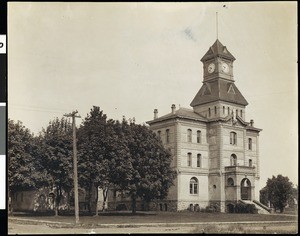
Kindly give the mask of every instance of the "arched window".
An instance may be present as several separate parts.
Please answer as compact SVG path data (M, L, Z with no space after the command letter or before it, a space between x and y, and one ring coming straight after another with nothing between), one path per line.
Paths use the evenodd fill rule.
M159 138L161 138L161 132L160 129L157 133Z
M230 160L231 167L232 166L236 166L237 164L237 156L234 154L232 154Z
M198 179L194 177L190 179L190 194L198 194Z
M210 118L211 114L211 110L212 109L208 108L208 115Z
M169 143L170 141L170 133L168 128L166 131L166 143Z
M201 132L199 129L197 132L197 143L201 143Z
M201 167L201 154L197 154L197 167Z
M252 139L250 137L248 140L248 149L251 150L252 150Z
M192 153L188 153L187 160L187 166L192 166Z
M228 178L227 181L227 186L234 186L234 180L232 178Z
M237 144L237 134L234 132L230 132L230 144L235 145Z
M187 131L187 142L192 142L192 131L193 130L189 129Z

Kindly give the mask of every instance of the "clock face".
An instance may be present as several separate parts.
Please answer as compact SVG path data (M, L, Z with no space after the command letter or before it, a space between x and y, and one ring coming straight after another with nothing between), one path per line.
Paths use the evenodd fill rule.
M209 65L207 68L209 74L210 73L214 72L215 68L215 64L214 63L212 63L210 64Z
M229 67L227 63L222 63L221 68L224 73L228 73L229 71Z

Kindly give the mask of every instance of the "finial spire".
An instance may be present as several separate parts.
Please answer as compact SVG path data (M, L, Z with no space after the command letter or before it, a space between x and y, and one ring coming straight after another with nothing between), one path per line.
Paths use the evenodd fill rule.
M218 12L216 12L216 37L218 40Z

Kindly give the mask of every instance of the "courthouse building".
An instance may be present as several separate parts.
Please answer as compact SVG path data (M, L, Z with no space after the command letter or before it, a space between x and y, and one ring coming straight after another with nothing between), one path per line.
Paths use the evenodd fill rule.
M259 181L260 177L259 150L259 134L261 129L254 127L254 120L246 121L246 107L248 103L235 84L233 69L234 57L220 41L216 40L201 60L204 72L202 86L190 104L191 108L176 108L174 103L171 107L170 113L159 117L157 109L154 110L154 119L147 122L152 130L160 137L165 147L171 151L173 158L172 166L177 172L177 176L166 200L162 202L157 203L156 208L174 210L197 209L212 206L222 212L230 212L238 201L253 203L259 200Z

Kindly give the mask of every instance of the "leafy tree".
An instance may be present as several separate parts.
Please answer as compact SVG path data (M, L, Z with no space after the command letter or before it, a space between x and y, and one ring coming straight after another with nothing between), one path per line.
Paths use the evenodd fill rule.
M39 163L36 159L39 147L36 139L30 131L23 125L21 121L16 122L9 119L8 122L8 184L9 190L11 197L11 201L13 201L13 196L16 191L22 191L27 190L34 189L46 184L48 176L40 167Z
M268 199L275 209L275 212L278 208L282 213L284 211L285 205L286 207L288 201L292 194L293 187L293 183L289 181L289 178L281 175L276 176L278 177L272 176L272 179L268 178L267 183L262 193L267 192Z
M268 191L267 187L264 187L264 188L260 190L260 202L265 205L268 206L269 201L268 198Z
M78 165L79 177L79 182L81 186L87 190L89 202L89 210L91 213L92 197L92 190L99 187L104 190L104 204L107 197L107 192L108 188L113 186L123 177L122 172L126 171L126 167L120 168L120 163L124 163L126 150L126 146L122 145L114 129L115 122L112 119L107 121L107 117L99 107L94 106L85 119L78 132L79 166ZM95 203L97 203L98 195L96 195ZM96 205L96 215L98 215L98 209Z
M78 166L79 182L80 186L86 189L88 194L89 203L88 208L91 213L92 197L92 191L99 186L104 185L104 180L106 179L105 172L107 162L104 161L104 154L105 150L104 141L106 137L106 128L107 118L105 114L101 111L99 107L93 107L87 116L78 131L78 156L79 154L78 162ZM97 204L97 198L96 201Z
M60 119L57 118L49 122L49 124L45 130L44 128L39 137L39 142L41 150L40 153L41 166L45 169L50 177L47 183L56 190L55 199L55 215L57 216L59 212L59 208L63 194L63 190L69 193L73 187L73 158L72 124L64 117Z
M136 213L136 200L139 198L148 202L154 199L166 197L169 187L170 187L175 176L175 172L170 167L172 159L170 152L165 149L156 135L144 125L138 125L133 122L129 123L123 118L122 125L122 131L126 139L126 144L130 152L130 159L131 163L130 167L130 171L127 175L126 181L123 181L123 189L126 190L132 201L132 213Z
M291 195L289 199L288 198L288 203L289 207L293 208L297 206L296 204L298 204L298 194L299 194L298 190L298 186L294 187L293 187ZM296 199L296 203L295 201Z

